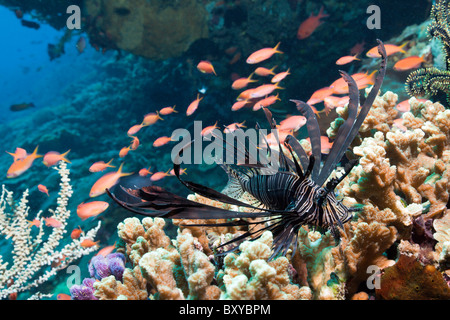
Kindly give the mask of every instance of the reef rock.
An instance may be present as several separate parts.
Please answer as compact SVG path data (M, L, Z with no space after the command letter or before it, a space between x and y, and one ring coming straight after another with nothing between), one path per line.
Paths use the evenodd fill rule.
M207 12L198 0L169 1L123 0L86 0L84 8L89 18L87 22L91 44L95 47L122 49L143 57L159 60L178 56L185 52L194 41L208 36L207 17ZM111 43L106 45L105 40Z

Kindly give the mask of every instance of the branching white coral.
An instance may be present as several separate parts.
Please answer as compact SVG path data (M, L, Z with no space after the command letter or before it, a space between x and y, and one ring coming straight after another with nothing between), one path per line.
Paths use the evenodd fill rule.
M0 300L11 294L27 291L38 286L46 281L60 270L66 267L75 260L96 250L97 246L85 248L81 245L81 241L85 239L93 240L100 226L100 221L97 226L86 233L83 239L75 240L61 247L61 242L66 232L67 221L70 216L70 211L67 207L72 193L69 176L69 171L65 162L61 161L56 169L61 177L60 190L57 200L57 208L49 211L52 218L61 224L57 227L52 227L48 235L48 227L44 227L44 219L41 215L41 210L36 214L35 221L39 221L37 233L31 227L28 220L30 207L28 205L28 190L25 190L18 204L14 206L13 194L3 186L0 202L0 234L11 241L12 250L10 252L11 256L5 258L0 255Z

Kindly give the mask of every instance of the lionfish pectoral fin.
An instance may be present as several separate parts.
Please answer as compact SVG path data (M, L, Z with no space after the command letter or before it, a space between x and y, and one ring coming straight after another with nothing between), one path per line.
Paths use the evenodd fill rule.
M237 199L241 197L245 191L243 189L240 182L238 177L238 173L231 168L230 166L223 164L219 166L227 173L228 177L228 182L227 184L222 191L222 193L235 199Z
M179 196L159 187L148 191L154 199L138 203L127 203L119 199L106 188L106 192L114 201L122 207L132 212L143 215L153 217L161 217L171 219L228 219L249 218L264 217L269 216L273 213L259 209L259 212L245 212L233 211L204 204L187 199Z

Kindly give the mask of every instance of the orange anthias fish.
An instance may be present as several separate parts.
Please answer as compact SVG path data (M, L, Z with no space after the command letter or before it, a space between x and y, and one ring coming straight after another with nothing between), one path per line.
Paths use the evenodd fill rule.
M326 154L328 154L330 151L333 144L334 143L329 141L329 137L325 136L322 136L320 137L321 141L321 153ZM310 144L310 139L309 137L304 140L307 140Z
M176 113L177 113L179 112L175 110L176 105L175 107L175 105L172 107L166 107L162 108L159 112L159 114L164 115L168 115L175 112Z
M179 175L180 175L186 174L187 176L187 171L186 173L187 168L181 169L180 167L179 171ZM171 169L169 173L171 176L175 176L175 172L173 168L172 171Z
M98 241L95 242L89 239L84 239L86 240L83 240L80 244L81 247L85 248L89 248L95 246L100 242Z
M197 68L200 72L205 73L212 73L215 75L217 75L212 64L208 61L200 61L197 66Z
M49 196L49 192L46 186L41 184L40 183L37 187L40 192L44 193L48 196Z
M130 143L130 148L131 150L135 150L139 147L140 143L140 139L139 141L138 137L134 136L131 138L133 138L131 144Z
M275 75L275 74L274 70L278 67L276 66L275 66L271 69L270 69L263 67L259 67L256 69L255 69L254 73L260 76L266 77L267 76L271 75Z
M146 176L150 174L152 174L152 172L150 172L150 167L148 168L143 168L139 170L139 176L143 176L142 177Z
M252 82L256 82L259 80L255 80L251 79L253 75L253 73L247 78L240 78L236 80L232 83L232 89L237 90L243 89L243 88L247 87L248 84Z
M54 218L50 217L51 218L44 218L45 224L46 226L55 227L53 228L58 228L62 226L62 225L61 221L59 221Z
M344 56L338 59L336 62L337 65L344 65L356 60L361 61L359 60L361 59L357 58L357 54L353 56Z
M400 46L395 45L391 44L385 44L386 55L389 56L394 54L398 52L407 53L402 49L406 46L407 42L406 42ZM378 52L378 46L376 46L369 50L366 54L367 57L374 58L380 58L381 56Z
M277 101L282 99L279 98L279 94L275 95L277 96L272 95L270 96L265 97L267 98L262 99L256 103L255 104L253 107L253 111L256 111L262 108L263 107L267 107L275 103Z
M57 295L57 300L72 300L71 296L67 294L65 294L61 293Z
M154 147L160 147L172 141L172 139L171 137L163 136L156 139L153 144Z
M47 152L44 156L43 160L43 164L48 167L54 166L55 165L60 161L65 161L63 162L71 163L66 157L70 150L62 154L58 153L60 152L53 151Z
M115 166L110 165L113 160L112 158L108 163L103 162L105 161L100 161L93 163L89 169L90 172L99 172L103 171L109 167L112 168L116 167Z
M298 131L301 127L305 125L307 121L306 117L299 115L297 116L291 116L280 122L278 129L282 131L290 131L290 130L294 131Z
M246 100L241 100L234 103L231 108L232 111L236 111L241 109L242 108L247 104L249 103L248 99L244 99Z
M409 99L407 100L405 100L397 104L395 107L398 111L403 112L409 112L411 107L410 106ZM417 99L418 102L423 102L423 103L427 101L427 99Z
M153 112L145 115L142 123L143 126L147 126L155 124L158 120L164 120L164 119L160 117L159 112L153 113Z
M133 173L124 173L122 172L123 164L124 163L122 163L117 171L107 173L97 180L92 187L89 193L90 197L96 197L105 193L105 189L108 189L114 186L118 181L121 177L128 176L132 174Z
M96 255L101 255L105 257L113 251L114 251L115 247L115 245L113 245L105 247L100 250L99 251Z
M167 176L171 176L169 172L171 171L169 170L166 172L157 172L153 174L150 178L151 181L157 181L162 179Z
M258 50L253 53L247 58L246 63L251 64L255 64L266 60L273 56L273 54L277 53L281 54L284 52L279 51L278 48L280 44L280 42L273 48L265 48Z
M245 120L241 123L233 123L227 126L225 126L224 133L231 133L235 131L240 128L246 128L246 126L244 125L246 121Z
M131 149L131 147L130 146L126 147L121 148L121 150L119 152L119 156L120 158L124 158L129 152Z
M323 6L322 6L317 16L315 16L311 13L309 18L302 22L299 27L297 33L297 38L300 40L307 38L312 35L312 33L324 22L319 19L324 18L329 16L328 14L324 14L323 11Z
M328 115L331 110L336 108L339 107L344 107L349 101L349 96L338 97L334 96L329 96L324 99L325 111L326 115Z
M86 203L82 203L77 206L77 214L82 220L86 220L88 218L96 216L105 211L109 206L108 202L102 201L91 201L93 202Z
M77 228L73 230L72 230L71 234L71 238L74 239L78 239L81 235L83 231L82 231L81 227L79 227Z
M190 104L187 109L186 114L188 116L192 115L197 109L200 101L204 98L202 97L200 97L198 93L197 95L197 98L192 102Z
M278 89L283 89L283 88L278 86L278 83L274 84L265 84L253 89L254 90L250 93L250 97L253 98L260 98L270 94L275 90Z
M325 98L332 95L333 93L333 89L330 87L325 87L315 91L307 102L307 104L312 105L322 102Z
M7 178L14 178L22 174L31 167L35 159L42 157L42 155L37 155L38 147L36 147L36 148L32 154L28 155L23 159L14 161L12 165L10 167L7 172Z
M415 56L411 56L397 61L393 67L394 70L399 71L403 71L417 68L425 61L423 57Z
M277 83L284 79L287 75L290 75L289 71L290 71L290 68L288 68L288 70L283 72L278 73L275 75L274 76L271 80L272 83Z
M128 137L129 136L133 136L142 129L145 126L143 123L136 125L131 126L127 132Z
M17 147L15 151L15 153L11 153L7 151L6 152L12 156L13 156L14 160L15 161L25 159L27 155L27 153L25 149Z
M220 128L217 125L218 122L216 120L216 123L214 125L205 127L201 132L201 135L205 137L205 136L209 136L212 132L213 130L218 129Z
M376 71L374 71L370 74L366 73L358 73L354 74L351 76L355 81L357 85L358 89L363 89L367 87L368 85L372 85L374 84L375 76ZM332 83L330 86L334 94L348 94L348 86L344 79L341 77Z

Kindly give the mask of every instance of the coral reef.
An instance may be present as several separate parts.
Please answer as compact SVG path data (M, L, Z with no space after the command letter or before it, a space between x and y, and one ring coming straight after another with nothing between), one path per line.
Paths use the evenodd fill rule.
M33 219L33 227L27 219L31 219L28 203L28 189L24 192L18 204L14 204L13 193L9 191L3 186L0 202L0 232L6 239L10 239L12 261L3 261L0 255L0 299L26 291L30 291L47 281L59 271L63 269L79 258L92 252L97 249L97 245L86 247L81 243L85 240L93 241L100 227L100 223L81 237L61 247L60 244L64 244L67 222L70 215L68 208L68 202L72 194L69 176L69 171L65 162L61 161L57 169L61 177L61 187L57 201L58 206L55 210L49 209L51 216L47 218L41 217L42 211L38 212ZM50 220L57 223L51 226L49 231L48 222ZM41 297L45 297L46 295L35 293Z

